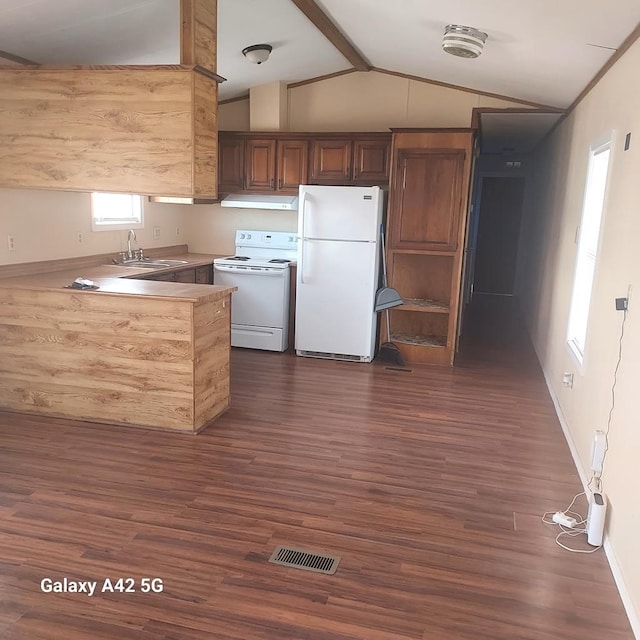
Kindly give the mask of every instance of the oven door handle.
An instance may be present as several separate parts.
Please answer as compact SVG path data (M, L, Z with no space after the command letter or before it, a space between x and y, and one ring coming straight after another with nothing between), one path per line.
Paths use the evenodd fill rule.
M272 269L260 267L250 268L240 268L231 266L219 265L214 265L214 271L231 273L244 276L248 275L274 277L284 277L286 273L287 269Z
M299 230L299 251L300 273L300 283L305 285L304 274L304 270L305 264L303 256L304 252L305 234L305 206L307 198L307 192L303 192L299 204L300 227Z

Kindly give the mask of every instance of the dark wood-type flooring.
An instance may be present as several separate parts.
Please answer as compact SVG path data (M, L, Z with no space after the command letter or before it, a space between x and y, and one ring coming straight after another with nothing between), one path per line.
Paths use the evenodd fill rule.
M633 637L602 550L590 555L569 554L554 543L556 529L541 524L540 513L564 508L581 487L535 358L522 333L492 321L481 308L475 322L467 322L460 361L455 368L421 366L403 372L382 366L305 359L286 354L238 350L233 353L232 409L207 431L191 436L0 413L0 639L5 640L286 640L514 640L629 640ZM98 581L126 578L161 577L163 593L51 594L39 590L42 578ZM334 576L278 567L266 560L279 543L342 556ZM483 320L490 333L477 331Z

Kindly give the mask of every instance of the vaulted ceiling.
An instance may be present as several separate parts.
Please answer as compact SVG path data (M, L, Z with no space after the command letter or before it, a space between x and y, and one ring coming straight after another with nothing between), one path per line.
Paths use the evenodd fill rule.
M317 5L358 51L369 66L556 107L568 107L640 22L640 3L636 0L538 0L531 2L499 0L315 0ZM178 63L179 59L179 0L0 0L0 50L41 63L56 64ZM288 0L218 0L218 73L228 79L220 88L221 100L244 94L249 87L278 80L293 82L346 70L353 67L296 5L315 4ZM483 55L472 61L447 55L440 49L444 27L451 23L473 26L489 34ZM249 63L240 52L245 46L265 42L274 46L270 59L260 66Z

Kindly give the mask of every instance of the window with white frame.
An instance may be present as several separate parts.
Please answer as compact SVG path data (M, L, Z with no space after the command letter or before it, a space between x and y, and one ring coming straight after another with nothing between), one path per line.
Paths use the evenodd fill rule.
M114 230L143 228L143 196L130 194L92 192L91 197L92 221L92 230Z
M567 338L570 349L581 364L583 364L587 334L590 304L596 265L598 256L598 247L605 200L611 145L611 138L607 141L591 148L581 221L579 229L577 257L569 317Z

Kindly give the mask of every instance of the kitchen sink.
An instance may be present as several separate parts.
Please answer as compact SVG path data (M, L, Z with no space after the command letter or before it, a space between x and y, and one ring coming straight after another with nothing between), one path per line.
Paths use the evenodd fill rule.
M189 263L188 261L182 260L128 260L120 264L117 266L132 267L155 268L177 266Z
M154 261L155 263L164 265L169 266L188 264L188 261L184 260L160 259L161 260L156 260Z

